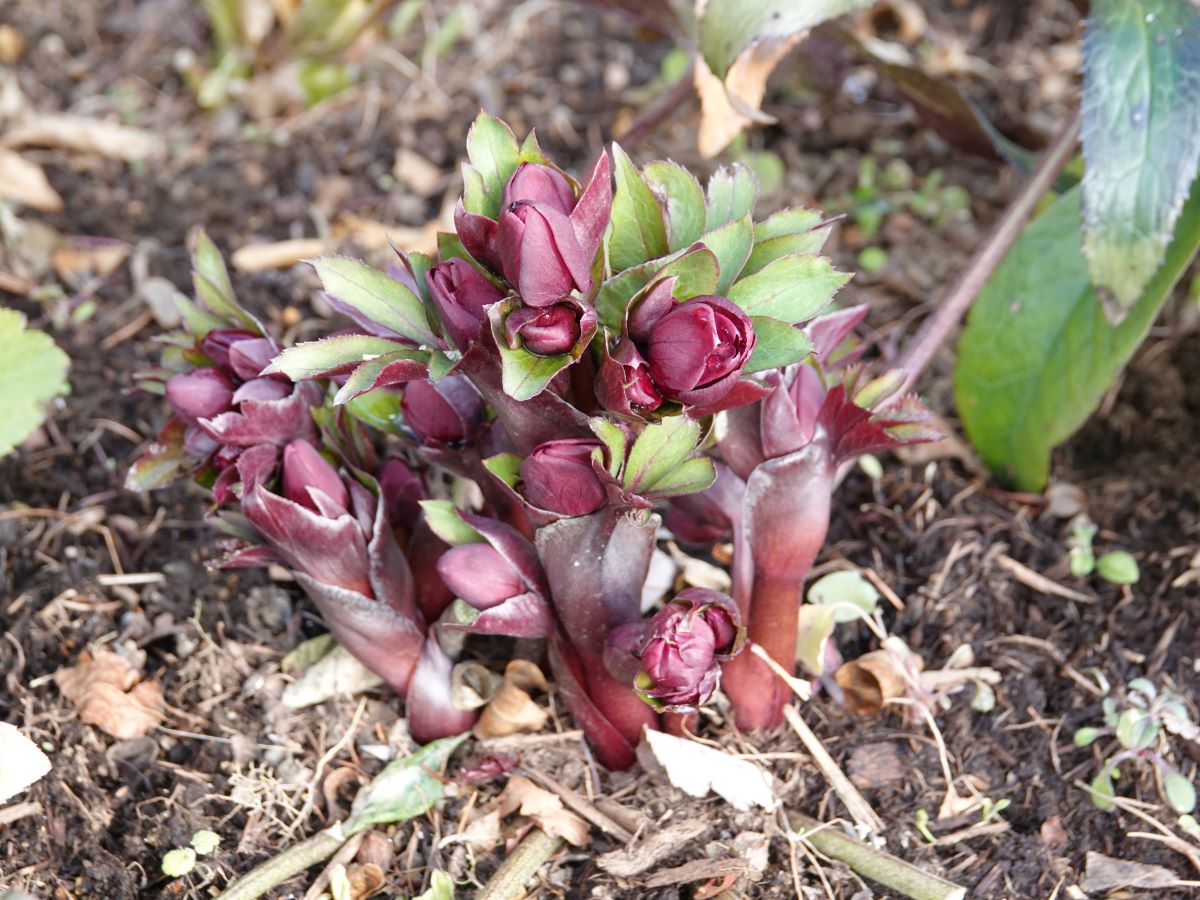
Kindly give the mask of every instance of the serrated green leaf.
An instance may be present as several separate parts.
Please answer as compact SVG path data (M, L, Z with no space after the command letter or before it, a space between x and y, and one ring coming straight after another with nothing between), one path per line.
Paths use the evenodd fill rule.
M788 323L770 317L750 316L756 337L755 346L744 370L746 374L777 368L801 361L812 351L811 342L803 332Z
M727 297L751 316L768 316L788 323L797 324L811 318L831 301L834 293L850 280L850 275L835 270L827 258L802 255L783 257L772 262L754 274L743 277L732 286Z
M969 436L987 464L1020 490L1039 491L1047 481L1051 448L1065 440L1081 425L1139 343L1200 243L1200 195L1194 196L1185 207L1166 258L1139 301L1120 325L1113 327L1106 318L1092 286L1080 246L1079 189L1064 195L1025 229L976 300L960 342L955 384L957 405Z
M701 430L699 423L684 416L672 416L645 427L632 446L626 465L623 480L625 487L635 493L653 488L675 468L691 455L700 440Z
M1095 285L1111 292L1117 304L1110 311L1116 321L1138 300L1164 256L1176 221L1200 163L1200 84L1194 76L1200 64L1200 5L1178 0L1094 0L1084 40L1082 141L1086 165L1084 179L1084 250Z
M333 403L338 406L370 390L388 366L405 361L416 361L428 366L429 354L423 351L401 348L366 361L356 367L334 396Z
M619 474L624 464L627 444L625 433L620 426L609 420L602 417L595 417L589 420L589 424L593 432L605 444L608 451L609 460L608 471L615 479Z
M718 295L724 296L742 272L753 245L753 223L748 215L709 231L700 240L715 254L719 267Z
M1197 797L1196 789L1189 779L1176 770L1165 771L1162 777L1164 793L1168 802L1177 812L1186 814L1193 812L1196 807Z
M638 492L645 498L651 500L680 496L701 491L712 485L716 478L716 471L712 461L707 457L701 456L686 459L654 482L653 486Z
M287 349L272 361L263 374L283 373L296 382L319 376L332 370L362 363L397 350L399 345L394 341L370 335L349 334L332 337L312 342L306 342Z
M782 235L756 242L742 272L743 277L757 273L773 261L791 255L814 255L820 252L832 230L832 225L808 231Z
M822 220L821 214L817 211L799 207L790 207L777 212L755 225L755 242L761 242L780 237L811 232Z
M192 257L194 287L197 295L209 312L226 321L238 321L254 330L259 331L256 321L239 306L228 271L221 253L203 230L198 230L195 237L195 245Z
M420 344L435 345L438 341L429 326L425 308L416 294L401 282L359 260L347 257L324 257L314 261L313 265L326 291L336 299L359 311L364 317L402 336Z
M494 116L481 112L470 128L466 141L468 154L473 168L478 175L479 182L463 201L468 211L495 219L499 217L504 187L519 163L520 150L515 137L506 124Z
M614 171L616 187L612 207L608 243L610 266L616 273L668 254L668 244L663 214L653 193L625 152L614 142L613 147Z
M626 308L635 297L653 281L673 275L677 279L672 291L674 298L682 300L697 296L713 295L717 290L718 266L715 254L704 246L692 252L679 252L626 270L603 284L596 299L597 316L600 323L615 332L620 330Z
M723 80L730 66L745 50L763 41L788 38L834 17L870 6L875 0L807 0L801 3L794 0L709 0L698 23L700 51L712 72Z
M66 378L71 361L47 334L36 330L27 330L25 316L16 310L0 308L0 458L10 452L41 424L45 416L45 405L55 397L66 394L69 388Z
M835 611L834 620L838 623L856 622L861 619L859 612L869 616L875 609L880 598L878 590L857 570L834 571L813 583L808 592L809 603L830 607Z
M447 500L421 500L420 504L424 512L427 524L440 539L453 546L484 541L483 537L478 531L463 520L452 502Z
M344 831L350 836L373 824L383 824L404 821L423 814L433 807L445 794L444 782L434 775L445 766L450 756L466 739L465 735L440 739L425 745L409 756L389 763L356 797Z
M706 205L707 209L706 230L711 230L752 213L758 196L758 183L753 171L740 163L735 163L731 166L720 166L710 178L707 188Z
M642 171L643 177L658 198L665 214L669 250L673 252L684 249L699 239L705 230L707 216L705 195L698 181L687 169L675 163L667 161L655 161L646 165Z

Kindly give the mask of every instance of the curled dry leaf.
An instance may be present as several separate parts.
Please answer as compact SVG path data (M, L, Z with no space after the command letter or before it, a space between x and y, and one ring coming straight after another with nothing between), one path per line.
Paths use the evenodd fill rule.
M556 795L539 787L531 780L522 776L512 776L499 799L499 810L502 817L516 812L527 817L548 834L560 837L575 846L584 846L590 841L589 829L585 820L565 808Z
M846 708L860 715L866 716L878 714L888 700L907 695L908 689L903 664L894 654L886 650L877 650L844 664L835 671L835 679L844 692Z
M495 696L497 689L497 677L479 661L470 660L455 664L452 670L450 682L451 702L457 709L464 710L478 709L487 705Z
M475 735L480 738L497 737L524 731L537 731L544 727L548 719L548 712L533 700L530 691L536 690L542 692L548 690L546 679L538 667L528 660L516 659L508 662L500 685L491 701L483 711L474 729Z
M663 828L650 828L635 842L600 856L596 861L599 867L610 874L620 878L631 878L642 873L687 847L708 831L709 823L702 818L688 818Z
M27 114L16 122L5 132L4 142L8 147L17 148L29 146L50 147L103 156L124 161L134 161L157 155L164 149L164 143L159 136L148 131L102 120L70 115L47 115Z
M98 727L110 736L124 740L143 737L163 720L164 703L160 684L156 682L142 682L139 674L125 658L106 648L97 648L94 653L83 652L74 666L60 670L55 674L54 679L61 692L75 704L81 721Z
M699 150L704 157L715 157L747 126L756 123L770 124L776 120L761 110L767 80L773 70L803 36L798 34L786 37L764 40L747 49L732 65L724 81L712 73L702 56L697 58L694 72L695 86L701 102L701 120L698 133Z
M65 244L54 251L52 255L52 265L61 280L71 283L76 283L93 276L105 277L113 273L128 257L132 250L131 246L119 241L94 238L68 239Z
M0 147L0 199L14 202L41 212L60 212L63 208L63 200L50 184L41 166L4 147Z
M347 869L346 876L352 900L363 900L376 894L384 888L386 881L383 871L380 866L374 863L352 865Z
M0 722L0 803L4 802L35 783L50 771L51 763L44 753L16 727L8 723Z

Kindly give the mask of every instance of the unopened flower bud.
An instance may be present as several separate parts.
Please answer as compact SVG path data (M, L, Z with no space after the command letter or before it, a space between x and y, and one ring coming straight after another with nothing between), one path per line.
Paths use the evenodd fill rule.
M533 506L565 516L581 516L594 512L603 506L606 500L606 489L592 465L592 453L603 446L600 441L580 438L550 441L540 445L525 459L520 468L524 497Z

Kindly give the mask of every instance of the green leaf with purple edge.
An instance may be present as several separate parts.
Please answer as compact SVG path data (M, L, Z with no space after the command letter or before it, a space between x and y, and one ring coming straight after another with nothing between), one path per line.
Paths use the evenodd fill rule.
M306 342L286 349L269 364L262 374L281 373L296 381L320 377L328 373L349 369L382 355L389 354L401 348L396 341L371 335L351 334L327 338L312 342Z
M850 274L836 271L828 258L806 255L789 255L773 261L756 273L743 277L731 287L727 297L750 316L767 316L792 324L803 322L815 315L831 301L835 293L850 280Z
M961 338L955 381L956 402L968 435L985 462L1004 479L1022 491L1040 491L1048 479L1051 449L1079 429L1146 334L1158 312L1200 245L1200 191L1194 191L1181 215L1165 259L1139 301L1121 323L1113 327L1100 305L1081 249L1080 190L1074 189L1029 223L976 299Z
M608 254L611 269L616 273L668 254L668 242L663 214L652 190L624 151L615 142L612 146L616 189L613 200L608 238Z
M743 164L734 162L731 166L721 166L712 174L707 186L705 231L709 231L752 213L758 197L758 182L753 172Z
M1086 165L1083 186L1084 253L1095 285L1116 301L1107 307L1111 320L1119 321L1140 296L1161 263L1200 162L1200 84L1195 76L1200 64L1200 5L1178 0L1094 0L1086 25L1083 62L1082 141Z
M747 215L707 232L700 241L716 256L719 268L719 277L716 294L724 296L743 270L753 247L753 225L751 217Z
M663 499L702 491L712 485L716 477L716 471L712 461L707 457L702 456L685 459L653 483L651 487L644 489L639 492L646 500Z
M400 281L354 258L331 256L314 260L312 264L321 280L325 291L337 300L355 309L371 321L419 344L437 345L437 337L430 328L425 307L415 293Z
M812 352L812 344L808 337L800 330L784 321L768 317L750 316L756 337L756 343L744 371L747 374L783 367L801 361Z
M706 228L707 214L705 195L698 181L686 168L669 161L654 161L643 167L642 174L664 210L669 251L678 251L690 246L701 237Z
M423 351L401 348L371 359L357 366L337 392L333 400L334 405L342 405L355 398L378 388L426 377L429 371L429 354Z
M511 130L505 123L482 111L469 129L466 144L473 172L464 171L464 181L467 189L464 194L464 205L469 212L495 219L499 218L504 187L519 163L520 148Z
M668 417L645 427L634 443L629 453L622 481L625 487L635 493L652 490L665 479L693 453L700 441L702 433L700 424L684 415Z
M420 504L424 513L426 521L432 531L445 542L453 546L470 543L478 543L486 540L477 530L463 520L454 504L447 500L421 500Z

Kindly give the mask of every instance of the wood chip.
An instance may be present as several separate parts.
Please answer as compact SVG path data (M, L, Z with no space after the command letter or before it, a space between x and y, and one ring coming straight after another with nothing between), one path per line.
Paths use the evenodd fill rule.
M26 159L12 150L0 146L0 199L20 204L41 212L53 213L63 211L63 200L50 184L41 166Z
M626 847L603 854L596 860L599 867L615 877L630 878L648 870L661 861L677 853L708 830L710 824L702 818L692 818L649 833L641 839Z
M711 860L707 859L696 860L680 866L657 872L641 883L644 888L657 888L728 876L742 877L749 872L750 866L746 860L738 858L728 858Z
M908 771L908 765L893 742L882 741L858 746L851 753L846 766L848 775L854 785L860 789L874 788L903 781Z
M1181 884L1175 873L1165 867L1109 857L1094 851L1088 851L1086 855L1085 876L1080 885L1086 893L1099 893L1121 888L1152 889L1168 889Z
M241 272L252 273L290 267L306 259L318 257L328 251L326 242L318 238L302 238L271 243L246 245L233 252L231 259L234 268Z

